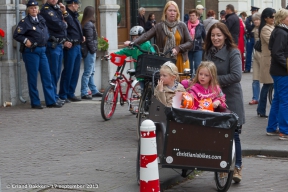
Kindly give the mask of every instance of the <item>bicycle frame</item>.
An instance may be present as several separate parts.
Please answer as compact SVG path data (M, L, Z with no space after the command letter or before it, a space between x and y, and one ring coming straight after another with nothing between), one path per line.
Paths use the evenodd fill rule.
M131 93L133 90L136 94L135 88L134 86L136 85L138 81L136 80L132 81L131 75L128 80L124 74L123 76L123 72L126 65L126 62L131 62L133 60L129 60L127 61L126 60L122 66L118 66L116 71L112 79L111 81L110 79L110 85L114 85L115 86L114 91L117 93L120 93L120 96L123 101L124 102L125 102L129 101ZM127 85L125 92L126 93L123 93L121 87L121 83L123 83L124 81ZM114 99L113 97L114 101L117 97L117 94L115 94Z

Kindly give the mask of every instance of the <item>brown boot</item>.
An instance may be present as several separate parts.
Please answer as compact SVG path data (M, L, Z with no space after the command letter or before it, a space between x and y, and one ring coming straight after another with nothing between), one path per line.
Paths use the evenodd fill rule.
M242 178L242 169L243 166L240 167L242 168L237 168L237 167L234 168L233 179L235 183L237 183L241 182Z

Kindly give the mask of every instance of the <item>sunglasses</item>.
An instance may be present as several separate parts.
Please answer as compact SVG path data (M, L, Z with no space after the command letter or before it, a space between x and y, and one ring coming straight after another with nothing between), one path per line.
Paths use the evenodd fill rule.
M268 17L272 19L276 16L271 15L273 16L270 16Z

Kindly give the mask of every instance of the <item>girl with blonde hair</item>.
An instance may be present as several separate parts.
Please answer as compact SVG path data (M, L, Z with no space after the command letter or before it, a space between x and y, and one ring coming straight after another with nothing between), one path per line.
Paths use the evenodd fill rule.
M175 95L176 92L185 92L185 90L183 86L177 81L179 79L178 70L178 69L175 64L169 61L167 61L161 66L160 71L160 79L158 80L158 84L154 90L154 94L159 101L165 105L165 106L170 107L172 106L172 100Z
M219 105L225 108L227 107L225 101L226 101L225 96L222 91L219 85L217 78L217 69L214 63L210 61L203 61L199 66L196 72L196 75L192 81L187 80L183 80L181 83L186 89L187 92L191 94L191 95L194 99L194 105L192 109L203 109L202 102L203 104L203 100L205 100L207 105L208 104L214 107L213 108L213 109L217 108Z

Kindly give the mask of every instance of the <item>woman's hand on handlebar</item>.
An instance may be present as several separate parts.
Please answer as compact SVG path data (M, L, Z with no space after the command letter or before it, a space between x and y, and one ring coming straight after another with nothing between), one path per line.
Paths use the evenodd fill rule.
M125 47L129 46L131 42L132 41L125 41L124 44Z
M178 53L176 49L174 47L172 50L172 54L173 56L177 56Z

